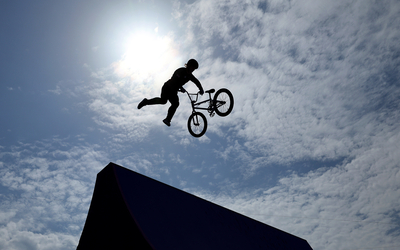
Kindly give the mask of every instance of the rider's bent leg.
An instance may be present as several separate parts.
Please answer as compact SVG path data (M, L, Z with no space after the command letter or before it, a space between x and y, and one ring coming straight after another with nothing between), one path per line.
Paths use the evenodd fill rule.
M178 108L179 104L179 99L177 94L172 96L169 99L169 100L171 104L170 108L168 109L168 113L166 119L166 120L170 122L175 113L177 108Z

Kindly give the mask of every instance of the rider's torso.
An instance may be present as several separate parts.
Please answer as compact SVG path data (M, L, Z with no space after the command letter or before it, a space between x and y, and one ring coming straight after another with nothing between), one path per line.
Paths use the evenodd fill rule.
M169 87L174 89L177 90L185 84L190 80L191 80L195 77L189 72L188 72L186 68L182 67L182 68L177 69L173 74L170 80L168 80L165 84L169 85Z

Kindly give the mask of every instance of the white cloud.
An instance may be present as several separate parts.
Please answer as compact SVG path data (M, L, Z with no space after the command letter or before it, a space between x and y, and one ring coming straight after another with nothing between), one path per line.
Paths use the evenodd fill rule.
M44 141L31 144L21 144L17 147L13 147L10 151L4 149L0 156L3 166L0 171L1 175L0 180L2 188L0 223L1 240L0 245L5 249L70 249L76 247L80 233L84 224L94 185L95 175L106 165L105 154L94 147L80 146L71 146L66 142L58 139L54 141Z
M144 143L138 146L130 147L125 143L110 141L101 146L76 139L63 139L55 138L51 140L44 140L31 143L20 143L16 146L2 148L0 155L0 181L1 185L0 206L0 249L75 249L84 225L91 200L97 174L111 161L151 177L158 179L163 175L169 176L173 164L181 165L186 163L179 154L175 155L166 153L162 146L166 143L161 143L159 151ZM153 149L147 150L141 146L146 146ZM186 181L182 179L180 184L185 185ZM168 152L174 151L167 148Z
M397 142L400 137L400 133L396 133L383 148L370 149L350 162L335 167L316 170L303 175L294 174L280 179L279 184L273 188L242 192L236 191L216 195L202 192L194 192L202 197L273 226L306 239L314 249L367 249L372 247L377 248L381 246L394 246L387 249L397 249L399 240L398 228L400 188L398 184L400 180L400 171L399 167L400 157L397 153L399 149Z
M56 89L52 90L48 90L48 91L57 95L60 95L62 93L61 88L58 84L56 87Z
M203 82L216 87L228 87L235 95L235 109L228 118L213 120L214 126L229 126L227 145L215 151L222 158L243 166L245 178L256 178L255 174L259 168L278 164L286 166L300 162L315 161L319 163L330 162L344 162L339 166L328 166L304 175L296 174L281 179L279 185L262 193L241 193L236 190L230 195L215 195L199 192L204 197L309 240L314 249L359 249L382 246L394 249L398 248L399 159L396 155L399 148L395 143L399 137L399 103L398 71L392 69L400 67L399 46L395 39L400 37L399 21L400 5L395 1L385 1L378 4L371 1L295 1L232 1L218 2L205 0L196 2L189 6L181 6L176 15L189 30L188 38L196 41L194 50L203 66L200 70Z
M76 237L67 234L55 233L44 234L36 233L28 231L21 230L23 227L24 221L21 221L17 223L12 222L8 223L5 227L0 227L0 233L3 237L0 238L0 248L4 249L17 250L26 249L33 250L37 249L50 250L55 248L60 249L71 249L75 248L78 243Z
M386 68L393 64L399 65L399 59L391 57L394 49L399 51L399 47L392 37L400 37L399 30L394 24L398 19L399 5L394 1L386 1L383 5L379 4L354 2L320 1L316 4L309 1L298 1L294 3L287 1L248 1L244 2L228 1L223 2L207 1L199 1L189 6L183 6L179 11L181 20L198 40L194 43L202 62L202 79L205 86L228 87L234 93L235 101L234 113L228 118L217 120L217 127L226 124L235 124L237 133L249 141L245 144L250 150L266 153L270 161L280 163L296 161L305 158L322 159L336 159L351 155L355 149L363 145L368 146L371 134L376 129L393 129L393 123L386 123L382 126L382 115L389 119L400 116L397 110L399 89L383 78L389 77ZM381 107L383 97L386 103L391 103L390 107ZM261 8L262 4L266 5L266 12ZM365 19L368 15L373 19ZM201 54L201 50L209 53Z

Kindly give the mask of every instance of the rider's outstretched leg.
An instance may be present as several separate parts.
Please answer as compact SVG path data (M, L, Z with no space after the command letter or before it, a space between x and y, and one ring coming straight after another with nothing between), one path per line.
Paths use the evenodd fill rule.
M140 109L144 106L146 106L148 101L149 100L145 98L138 104L137 108Z
M167 99L165 99L158 97L153 98L148 100L146 100L146 104L144 105L150 105L165 104L167 103Z

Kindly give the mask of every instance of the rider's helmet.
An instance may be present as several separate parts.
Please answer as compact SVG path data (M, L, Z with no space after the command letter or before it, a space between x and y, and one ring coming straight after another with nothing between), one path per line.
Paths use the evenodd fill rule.
M194 67L192 68L197 69L199 66L198 62L194 59L191 59L187 62L186 67Z

